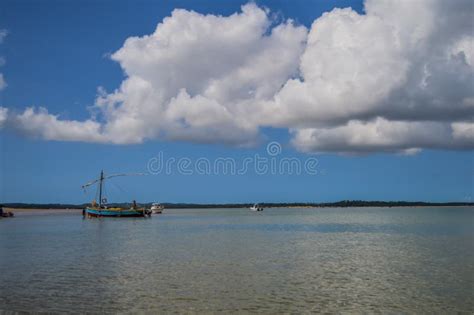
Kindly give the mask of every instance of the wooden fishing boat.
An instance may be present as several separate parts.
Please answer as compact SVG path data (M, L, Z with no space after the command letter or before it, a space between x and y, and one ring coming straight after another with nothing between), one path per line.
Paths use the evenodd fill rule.
M110 208L98 208L86 207L85 211L87 216L92 217L142 217L148 216L152 213L148 211L144 208L138 209Z
M103 191L104 181L113 177L121 176L136 175L143 175L138 173L130 174L114 174L105 176L102 170L99 178L88 183L82 186L84 189L89 186L96 184L98 184L99 203L93 201L91 205L86 207L83 211L83 215L87 217L145 217L151 215L152 211L143 207L141 208L137 207L135 200L129 208L109 207L107 205L107 199L103 197Z

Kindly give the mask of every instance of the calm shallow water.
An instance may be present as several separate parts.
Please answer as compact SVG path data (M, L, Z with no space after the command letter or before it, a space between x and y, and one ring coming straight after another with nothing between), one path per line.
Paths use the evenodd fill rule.
M474 312L474 208L353 208L349 209L267 209L261 213L253 213L244 209L168 210L149 219L84 219L78 214L26 215L0 221L0 310L70 312L258 312L268 313L317 311L362 312Z

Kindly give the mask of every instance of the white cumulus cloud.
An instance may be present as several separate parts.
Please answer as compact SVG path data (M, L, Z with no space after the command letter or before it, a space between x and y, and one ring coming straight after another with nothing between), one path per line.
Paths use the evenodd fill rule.
M421 148L442 149L466 149L474 147L474 130L472 123L456 123L452 124L440 122L425 121L421 122L391 121L380 118L369 121L352 120L343 125L325 128L314 128L298 129L294 131L293 144L303 152L315 152L361 153L378 151L410 153Z
M8 115L19 129L45 139L59 140L107 142L120 144L137 143L153 139L165 139L238 145L248 145L258 141L261 127L285 128L290 131L295 148L307 152L364 153L369 152L414 152L424 148L447 149L472 149L474 101L473 30L474 10L471 1L417 0L366 0L364 15L349 8L335 9L316 19L309 30L289 20L279 22L272 19L268 11L253 4L244 5L240 12L228 16L206 15L178 8L160 23L150 35L128 38L120 49L110 57L122 67L126 77L118 89L109 93L101 89L95 107L99 120L93 118L83 121L62 120L44 110L27 109L23 114Z
M101 134L100 129L101 127L99 123L91 120L82 121L66 120L59 120L57 116L48 113L48 111L44 108L40 108L36 110L33 108L27 108L23 113L13 116L12 120L12 124L21 126L22 131L34 137L37 137L48 140L69 141L103 142L108 141Z

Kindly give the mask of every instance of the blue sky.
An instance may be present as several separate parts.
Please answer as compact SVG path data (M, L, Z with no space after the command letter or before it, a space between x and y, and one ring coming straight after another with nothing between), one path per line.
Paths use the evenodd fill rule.
M199 141L156 138L136 143L118 144L81 141L55 141L43 139L14 128L5 128L0 131L1 151L0 198L2 202L75 203L89 202L94 195L94 188L85 193L79 187L97 175L102 168L108 173L127 172L147 172L147 162L161 152L167 157L197 159L202 157L213 161L219 157L232 158L239 163L245 158L258 154L268 157L266 146L269 141L276 141L282 145L282 152L277 158L292 157L304 162L308 158L318 159L317 174L256 174L252 169L243 175L215 174L209 175L173 173L114 179L107 188L110 201L126 201L134 199L142 201L217 203L250 202L319 202L349 199L384 200L470 201L473 194L473 152L463 144L458 147L442 146L427 147L415 154L403 154L394 151L372 150L352 154L308 152L291 144L292 137L288 127L260 126L257 144L252 146L229 145L225 140L206 143ZM171 14L173 8L183 8L201 13L227 16L239 11L245 1L168 1L164 2L94 1L7 1L0 3L0 28L9 31L0 47L0 55L7 61L0 69L8 85L0 94L0 105L18 113L30 106L42 106L65 120L86 120L91 116L88 107L94 106L99 85L110 93L119 87L126 77L119 63L111 60L109 56L123 46L126 39L132 36L142 36L153 33L158 23ZM364 14L362 1L256 1L258 7L267 7L276 17L273 24L289 18L309 29L314 20L335 7L350 7L360 14Z

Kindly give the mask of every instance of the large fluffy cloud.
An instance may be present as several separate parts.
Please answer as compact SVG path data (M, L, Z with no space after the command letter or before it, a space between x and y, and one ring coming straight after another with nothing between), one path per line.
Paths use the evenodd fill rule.
M288 20L278 24L270 18L267 11L253 4L244 5L241 12L228 16L203 15L195 12L177 9L160 23L151 35L127 39L122 48L112 55L112 59L119 63L126 75L120 87L111 93L101 90L95 106L100 120L74 121L63 120L42 110L28 109L23 113L8 116L22 130L47 139L125 143L137 143L156 138L248 145L257 141L260 127L288 128L293 136L292 142L298 149L308 152L413 152L425 148L454 149L472 149L474 145L473 133L474 91L473 5L470 0L449 1L421 0L417 1L369 0L365 2L365 14L359 14L349 8L333 10L316 19L309 30Z
M472 3L465 1L446 2L424 1L366 1L366 15L360 15L350 9L337 9L324 15L313 23L300 66L301 78L289 80L277 94L274 101L263 106L271 124L295 128L293 143L303 151L359 152L376 151L412 151L419 148L437 148L456 149L473 147L472 128L470 135L458 137L453 126L459 120L465 125L472 124L474 101L472 52L473 12Z
M265 11L253 4L242 6L242 13L225 17L200 14L184 10L174 10L171 16L158 25L154 33L148 36L129 38L121 49L112 55L112 59L119 62L128 77L117 91L101 97L97 103L106 117L107 122L103 130L113 142L137 142L161 136L173 139L211 142L216 141L237 144L243 144L254 141L258 133L258 124L245 113L256 101L271 98L290 76L297 73L299 56L303 50L303 45L306 38L306 28L294 26L290 20L269 30L271 22Z

